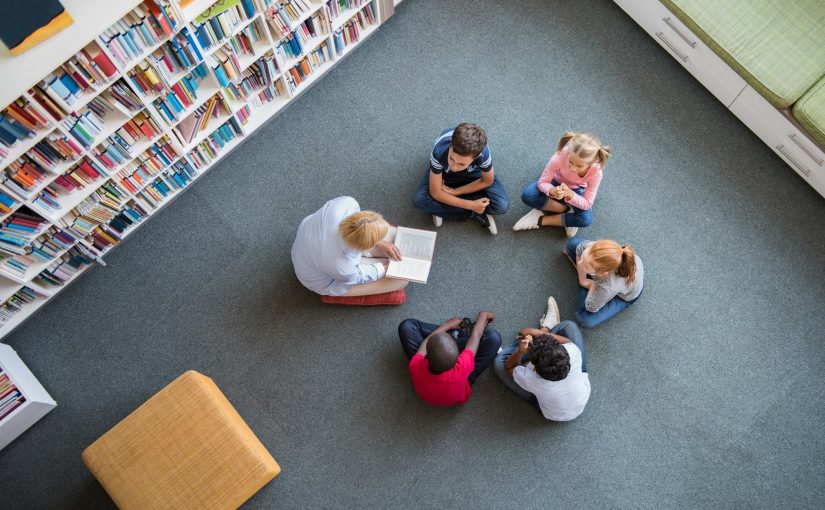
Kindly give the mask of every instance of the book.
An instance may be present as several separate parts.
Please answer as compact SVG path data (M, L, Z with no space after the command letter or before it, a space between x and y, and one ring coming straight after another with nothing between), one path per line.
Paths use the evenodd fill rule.
M400 251L402 256L400 261L390 260L385 277L403 279L419 283L426 283L432 264L437 232L403 227L398 227L394 243Z

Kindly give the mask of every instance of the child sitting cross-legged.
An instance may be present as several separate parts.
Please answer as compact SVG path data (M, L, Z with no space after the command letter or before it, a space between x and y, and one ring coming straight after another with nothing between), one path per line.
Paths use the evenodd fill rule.
M497 331L488 327L495 317L495 313L481 310L475 323L466 318L451 318L439 326L412 319L405 319L399 326L399 336L406 355L410 361L408 366L414 389L421 399L433 405L449 406L465 403L471 396L471 385L476 379L493 361L501 344L501 336Z

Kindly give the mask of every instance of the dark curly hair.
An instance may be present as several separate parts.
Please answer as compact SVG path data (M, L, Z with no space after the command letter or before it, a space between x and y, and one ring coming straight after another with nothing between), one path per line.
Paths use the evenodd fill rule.
M466 123L461 123L454 130L451 141L451 146L454 152L462 156L470 156L474 158L479 155L487 144L487 138L485 130L476 124Z
M533 338L528 351L528 355L530 362L534 365L536 373L546 380L553 381L559 381L566 378L570 370L570 359L566 348L550 335L540 335Z

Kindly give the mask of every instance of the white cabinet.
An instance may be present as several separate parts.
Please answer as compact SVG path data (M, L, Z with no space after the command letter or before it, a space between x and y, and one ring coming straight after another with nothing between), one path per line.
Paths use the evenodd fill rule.
M615 2L713 94L726 106L730 105L746 85L745 81L695 35L664 6L657 0L615 0Z
M5 344L0 344L0 366L25 399L22 404L0 420L0 449L2 449L56 406L55 402L33 375L11 347Z
M825 196L825 152L818 148L793 121L763 98L763 97L748 85L730 106L730 110L791 167L821 194Z

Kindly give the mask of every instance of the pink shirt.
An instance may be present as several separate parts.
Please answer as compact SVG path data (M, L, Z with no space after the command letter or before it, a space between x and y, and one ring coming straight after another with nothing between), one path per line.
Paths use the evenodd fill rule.
M579 176L577 172L570 169L567 149L566 147L554 154L544 169L539 179L538 189L546 195L553 185L551 181L555 180L559 183L563 183L572 189L583 187L587 188L582 196L574 193L571 199L564 199L564 201L579 209L586 210L592 208L602 177L602 168L600 164L595 162L590 165L584 177Z

